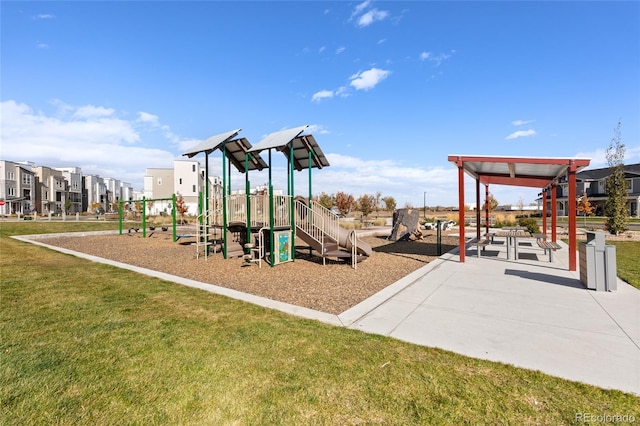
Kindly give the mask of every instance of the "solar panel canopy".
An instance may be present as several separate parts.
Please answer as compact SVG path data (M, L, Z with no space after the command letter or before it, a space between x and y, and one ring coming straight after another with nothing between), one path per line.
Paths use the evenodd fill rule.
M209 137L209 138L185 152L183 156L190 158L202 152L209 154L222 146L222 144L236 136L242 129L236 129L223 133Z
M302 135L295 138L292 142L292 144L288 144L278 150L283 152L288 159L291 151L290 147L293 147L293 157L294 168L298 171L311 168L320 168L327 167L330 165L327 159L317 143L313 135Z

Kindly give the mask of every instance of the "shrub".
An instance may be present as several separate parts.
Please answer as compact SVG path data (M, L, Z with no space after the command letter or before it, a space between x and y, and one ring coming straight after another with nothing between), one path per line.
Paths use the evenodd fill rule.
M541 232L540 231L536 219L532 218L520 218L517 225L528 228L527 229L527 231L533 234Z

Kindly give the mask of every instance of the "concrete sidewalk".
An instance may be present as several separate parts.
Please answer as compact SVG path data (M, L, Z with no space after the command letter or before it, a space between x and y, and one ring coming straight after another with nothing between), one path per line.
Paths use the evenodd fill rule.
M568 246L560 242L563 248L555 253L553 264L537 245L522 242L519 260L506 260L506 246L496 238L496 244L487 247L484 257L477 258L475 248L467 250L465 263L460 263L458 253L452 252L427 265L420 270L340 315L341 322L351 328L387 336L416 344L441 348L472 357L502 362L605 388L618 389L640 395L640 291L619 280L617 292L597 292L585 289L579 279L579 272L568 272Z

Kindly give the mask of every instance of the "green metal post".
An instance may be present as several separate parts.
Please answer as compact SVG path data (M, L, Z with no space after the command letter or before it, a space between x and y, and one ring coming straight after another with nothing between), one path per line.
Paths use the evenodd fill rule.
M172 197L172 205L173 203L172 209L173 241L176 242L177 240L177 216L176 212L177 202L177 197L175 193L174 193Z
M295 251L294 247L295 237L295 230L294 197L294 150L293 141L290 142L289 161L289 168L288 173L290 176L289 210L291 233L290 241L291 253L291 260L294 261L295 259Z
M308 156L308 184L309 188L308 189L309 197L308 201L309 207L311 206L312 192L312 151L309 151Z
M121 200L118 204L119 220L119 235L122 235L123 227L123 208L122 210L123 204L122 206L123 202Z
M249 157L250 153L245 153L245 185L246 207L246 219L247 235L246 233L247 239L247 243L251 243L251 209L250 202L251 204L250 195L250 182L248 177L249 161Z
M274 239L274 220L273 197L272 177L271 160L271 147L268 151L269 169L268 174L269 176L268 181L269 203L269 216L270 238L270 266L273 267L274 265L274 246L275 248Z
M143 238L146 238L146 200L144 196L143 195L142 204L142 222L143 234Z
M205 216L204 220L205 242L205 248L207 256L209 253L208 237L209 233L209 201L210 197L209 188L209 173L208 175L209 167L209 155L205 151L205 193L203 203L203 212Z
M203 198L204 194L200 191L198 193L198 214L199 218L198 219L200 227L204 226L203 207Z
M227 259L227 202L227 192L226 188L227 184L226 165L226 144L224 144L222 150L222 166L223 184L222 188L223 208L223 255L224 259Z

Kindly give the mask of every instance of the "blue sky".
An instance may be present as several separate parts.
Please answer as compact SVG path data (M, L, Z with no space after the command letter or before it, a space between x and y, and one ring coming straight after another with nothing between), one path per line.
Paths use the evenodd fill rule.
M448 154L592 158L592 167L606 167L605 152L619 119L622 123L622 141L626 146L626 163L640 162L640 2L541 2L301 1L201 1L59 2L3 1L1 5L1 159L17 161L31 160L40 165L82 167L83 171L129 181L139 191L147 167L169 167L185 150L212 135L236 129L254 145L271 132L307 124L332 165L313 174L313 192L392 195L400 205L422 206L425 190L428 205L457 205L457 170L447 160ZM489 189L500 203L534 202L538 190L495 185ZM286 188L285 159L279 154L273 157L274 186ZM296 175L296 192L307 193L307 173ZM221 174L219 154L211 156L211 174ZM267 182L267 173L251 173L254 186ZM473 201L472 184L465 195ZM233 178L239 188L244 179Z

